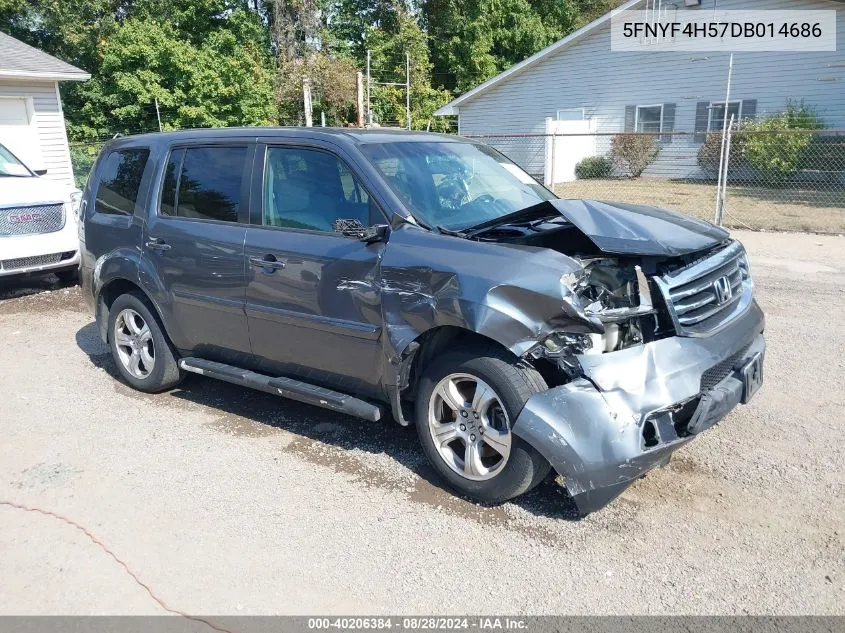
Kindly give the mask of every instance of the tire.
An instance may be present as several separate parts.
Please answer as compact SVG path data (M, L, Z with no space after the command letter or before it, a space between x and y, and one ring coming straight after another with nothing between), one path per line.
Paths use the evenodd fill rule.
M55 274L58 278L62 284L78 285L79 281L79 267L73 267L75 268L62 270L55 272Z
M416 404L416 427L426 457L443 480L459 494L484 503L497 504L519 496L537 486L550 472L551 466L532 446L510 432L511 427L528 399L533 395L548 388L544 380L536 370L496 347L473 346L451 352L439 357L424 370L419 382ZM442 393L452 393L452 405L463 397L463 406L456 409L447 402ZM490 402L488 389L493 392L494 399ZM481 387L485 388L480 397L476 398ZM470 451L470 445L477 447L477 451ZM452 414L457 428L452 427Z
M156 314L148 300L142 294L133 292L121 295L113 302L109 311L107 332L110 350L121 377L132 387L143 392L156 393L173 388L182 380L183 374L178 366L176 354L166 335Z

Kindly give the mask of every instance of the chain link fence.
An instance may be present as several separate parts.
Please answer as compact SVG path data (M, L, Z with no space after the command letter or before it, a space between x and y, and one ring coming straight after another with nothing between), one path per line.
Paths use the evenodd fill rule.
M588 198L664 207L711 221L717 218L719 169L724 173L722 223L727 227L760 230L805 231L823 233L845 233L845 130L793 130L749 131L735 125L729 128L725 151L729 158L722 160L722 133L675 132L670 134L641 133L468 135L497 149L564 198ZM70 151L77 185L82 187L106 139L88 142L70 142Z
M713 221L718 217L720 168L724 177L722 223L731 228L845 233L845 130L783 130L749 131L735 124L729 128L724 150L721 132L546 134L467 134L497 149L564 198L588 198L664 207Z

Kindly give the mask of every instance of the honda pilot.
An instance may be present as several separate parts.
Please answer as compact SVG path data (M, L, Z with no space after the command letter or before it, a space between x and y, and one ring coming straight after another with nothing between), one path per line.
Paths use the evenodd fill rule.
M385 130L277 128L197 130L119 138L105 145L89 179L82 202L82 272L84 291L122 379L146 393L169 390L191 372L376 422L392 417L398 425L415 425L423 451L440 477L459 494L486 503L500 503L526 493L555 471L583 514L603 507L646 471L667 464L672 453L752 398L763 379L764 317L756 302L748 258L743 246L720 227L668 211L623 203L559 199L519 167L486 145L458 137Z

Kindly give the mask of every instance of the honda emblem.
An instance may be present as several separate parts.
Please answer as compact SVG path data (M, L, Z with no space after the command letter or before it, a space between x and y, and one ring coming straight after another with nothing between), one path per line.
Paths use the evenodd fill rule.
M716 299L718 305L722 305L733 299L733 290L729 276L723 276L715 281L713 285Z

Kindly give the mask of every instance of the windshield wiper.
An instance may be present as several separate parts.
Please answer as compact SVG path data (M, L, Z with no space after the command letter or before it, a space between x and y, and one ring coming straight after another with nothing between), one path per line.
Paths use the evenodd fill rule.
M445 227L441 225L436 225L437 230L442 234L459 237L467 237L463 231L450 229Z
M544 201L515 212L462 229L460 232L463 237L469 238L482 233L492 228L508 224L519 222L527 222L547 219L553 217L561 215L548 201Z

